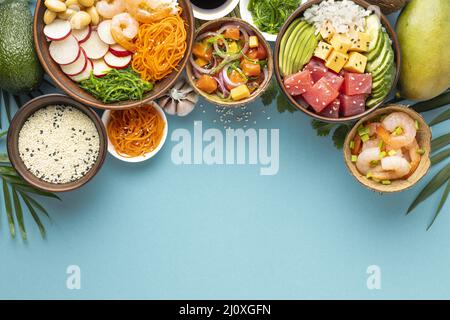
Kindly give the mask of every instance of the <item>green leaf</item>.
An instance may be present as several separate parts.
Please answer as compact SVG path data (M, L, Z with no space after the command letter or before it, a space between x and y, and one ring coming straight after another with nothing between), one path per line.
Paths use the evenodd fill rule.
M317 135L320 136L328 136L333 128L337 125L336 124L324 122L317 120L313 119L311 123L312 127L317 131Z
M25 228L24 218L23 217L23 213L18 194L15 188L13 186L12 190L13 196L13 201L17 220L19 225L19 229L23 240L25 241L27 240L27 236Z
M18 189L25 192L34 194L42 196L56 199L61 200L56 194L40 190L34 188L28 185L21 185L16 187Z
M432 140L431 143L431 152L435 152L444 147L450 144L450 133L447 133Z
M6 130L2 132L0 132L0 138L6 135L7 135L8 131Z
M7 117L8 121L10 122L12 117L11 116L11 106L9 93L4 90L2 91L4 104Z
M277 97L277 108L278 112L283 113L286 111L288 111L291 113L297 111L297 108L292 105L289 100L285 97L284 93L280 92L279 93Z
M450 148L449 148L442 151L441 152L434 155L430 158L431 162L431 165L435 165L446 159L450 156Z
M36 211L33 206L28 199L22 192L21 194L22 198L28 209L30 213L38 227L42 238L44 238L46 237L46 233L45 228L40 219Z
M13 238L15 238L15 227L14 218L12 212L11 198L7 184L5 180L2 181L3 187L3 191L5 207L7 215L9 225L10 233Z
M416 103L416 104L411 105L411 108L420 113L420 112L424 112L428 111L450 104L450 92L444 92L444 93L430 100Z
M0 163L10 163L8 155L5 153L1 153L0 156Z
M429 124L431 126L433 126L440 123L450 119L450 108L448 109L433 119Z
M261 96L261 100L264 106L269 106L274 100L278 93L277 84L276 86L275 80L272 80L268 87Z
M427 232L429 230L434 223L436 219L441 211L447 200L448 196L450 192L450 180L449 180L442 196L439 204L435 214L431 222L427 228Z
M29 203L35 208L40 211L45 215L51 220L51 218L46 209L33 198L26 194L26 193L19 191L19 192L23 198L26 198Z
M343 148L344 142L347 135L351 128L347 125L340 125L334 132L332 138L333 141L336 148L340 150L341 149Z
M430 181L422 190L407 210L407 215L419 204L425 200L441 187L444 183L448 181L450 177L450 162L436 174Z

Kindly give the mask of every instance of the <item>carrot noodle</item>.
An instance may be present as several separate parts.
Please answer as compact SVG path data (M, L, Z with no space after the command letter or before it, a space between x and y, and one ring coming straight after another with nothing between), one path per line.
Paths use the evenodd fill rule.
M107 127L108 136L115 149L121 156L128 157L135 157L144 155L155 150L161 141L165 127L165 123L163 119L156 109L150 105L124 110L115 110L111 111L110 118Z
M172 71L177 69L177 65L184 56L187 46L186 42L187 36L185 23L181 17L180 12L176 15L170 16L163 19L158 22L140 25L138 34L135 42L136 52L133 58L132 64L132 68L141 75L142 79L153 82L160 80L169 75Z

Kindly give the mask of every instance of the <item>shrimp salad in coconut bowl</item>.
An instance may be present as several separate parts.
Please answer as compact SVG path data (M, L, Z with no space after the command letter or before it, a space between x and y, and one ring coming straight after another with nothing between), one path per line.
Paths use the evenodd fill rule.
M46 10L43 16L44 24L43 32L49 43L49 54L55 63L59 65L63 73L85 91L104 104L109 104L130 100L142 100L146 94L154 90L154 85L180 69L179 65L188 49L188 38L187 25L182 16L183 10L177 0L68 0L64 2L57 0L48 0L44 2Z

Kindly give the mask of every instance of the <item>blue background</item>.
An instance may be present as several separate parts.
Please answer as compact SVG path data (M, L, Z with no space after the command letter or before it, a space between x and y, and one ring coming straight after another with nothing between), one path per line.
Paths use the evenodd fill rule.
M27 243L10 237L3 207L0 216L0 298L68 298L233 299L259 299L366 298L371 299L412 298L450 298L450 213L448 203L430 232L424 231L436 208L442 190L420 206L409 217L404 216L407 207L429 179L430 175L411 190L393 195L380 195L363 188L348 174L341 152L334 148L330 138L317 137L310 125L310 119L300 112L279 114L274 105L265 108L259 100L248 107L252 112L248 125L254 128L276 128L280 130L280 170L276 176L259 176L259 165L194 165L178 166L172 163L170 133L177 128L188 128L192 133L194 120L203 120L203 127L215 127L224 130L214 106L201 101L194 112L185 118L169 117L169 136L166 144L156 158L140 164L123 163L109 155L99 175L82 189L62 195L63 202L42 199L52 218L51 222L44 219L48 235L46 240L41 239L33 222L26 214L26 222L29 239ZM379 265L382 273L382 290L368 290L366 286L368 265ZM66 289L66 268L70 265L79 265L81 269L81 290ZM449 123L434 127L434 136L448 131ZM437 112L424 115L429 121Z

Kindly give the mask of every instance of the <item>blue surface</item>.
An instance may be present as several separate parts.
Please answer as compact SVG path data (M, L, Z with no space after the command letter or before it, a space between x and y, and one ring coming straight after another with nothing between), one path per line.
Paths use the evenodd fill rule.
M265 108L259 100L248 107L252 112L248 125L254 128L275 128L280 130L280 169L276 176L259 176L259 165L194 165L176 166L171 159L171 151L175 143L170 140L170 133L177 128L187 128L192 132L194 120L202 120L204 127L216 127L224 131L214 106L202 103L186 118L169 117L169 136L166 144L156 158L141 164L122 163L109 155L99 175L82 189L62 195L63 202L42 200L52 216L52 224L45 220L49 237L42 241L34 224L27 214L28 243L10 238L3 207L0 218L0 298L68 298L232 299L251 298L269 299L354 298L450 298L450 279L448 275L450 264L450 212L448 203L430 232L424 231L435 210L441 191L419 207L411 216L405 217L405 210L431 176L422 181L413 189L399 194L382 196L361 187L345 168L342 153L334 148L330 139L317 137L307 117L301 112L279 114L274 105ZM382 273L382 290L368 290L366 286L368 265L379 265ZM66 289L66 268L70 265L79 265L81 269L81 290ZM438 135L449 129L449 123L436 126L434 134ZM425 114L429 121L437 112Z

